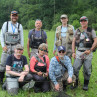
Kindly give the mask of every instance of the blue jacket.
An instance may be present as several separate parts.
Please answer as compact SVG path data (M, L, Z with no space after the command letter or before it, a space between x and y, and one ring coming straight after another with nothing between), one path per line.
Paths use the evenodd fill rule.
M49 75L51 80L55 85L58 84L57 80L60 79L65 72L66 71L65 67L60 64L59 63L56 58L57 57L53 57L50 62L49 73ZM70 58L69 57L65 55L63 60L61 60L62 64L63 62L64 64L67 68L68 73L69 77L73 78L72 77L73 73L73 69Z

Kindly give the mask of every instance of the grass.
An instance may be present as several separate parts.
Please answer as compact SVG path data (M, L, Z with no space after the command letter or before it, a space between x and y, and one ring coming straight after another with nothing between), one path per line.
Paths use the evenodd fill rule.
M89 85L89 89L88 91L84 91L82 90L83 84L83 79L84 81L83 76L82 70L83 71L81 68L79 76L80 82L78 88L74 90L70 90L68 85L66 93L72 96L73 97L97 97L97 75L96 77L97 73L97 53L96 51L93 55L95 56L93 56L92 65L92 73ZM55 94L53 92L41 93L35 93L34 94L33 89L31 89L27 91L20 90L18 94L19 95L13 96L16 97L55 97L51 95ZM50 60L53 56L53 52L54 40L54 35L55 35L54 31L45 31L47 32L48 40L47 39L48 43L49 56ZM24 52L24 54L27 58L28 60L28 64L29 62L29 60L27 52L27 46L28 32L29 32L28 30L24 30L24 49L25 47ZM2 91L1 86L0 89L0 97L10 97L10 96L6 91ZM2 49L0 44L0 56L1 58ZM73 60L72 61L73 63Z

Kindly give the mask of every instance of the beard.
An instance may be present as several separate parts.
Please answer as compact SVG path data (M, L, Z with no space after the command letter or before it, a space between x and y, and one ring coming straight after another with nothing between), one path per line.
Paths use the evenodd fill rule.
M60 59L64 59L64 55L62 55L58 54L58 55Z

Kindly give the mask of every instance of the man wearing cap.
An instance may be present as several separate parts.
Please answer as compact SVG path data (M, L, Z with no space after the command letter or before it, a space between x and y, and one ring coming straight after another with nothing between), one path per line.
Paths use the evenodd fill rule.
M76 77L76 87L74 88L78 87L79 73L80 67L81 69L82 64L84 64L83 67L84 81L83 90L88 90L88 86L91 74L91 71L92 67L91 69L92 65L91 62L93 57L93 53L92 52L95 48L97 45L97 39L96 34L94 30L92 28L88 27L88 18L86 16L82 16L80 19L80 21L81 27L78 28L75 33L72 44L72 54L73 52L72 57L75 59L73 67L74 69L74 73ZM76 49L76 53L75 54L75 49ZM77 50L76 48L77 47Z
M45 31L41 29L42 27L42 21L39 19L38 18L35 22L35 29L30 30L28 36L27 49L29 58L33 57L31 56L36 56L37 54L35 53L38 53L38 46L43 43L47 43L47 36ZM30 49L31 47L31 51L30 53Z
M62 25L61 25L56 28L55 39L54 47L53 54L55 55L57 47L61 45L66 47L66 55L70 57L71 59L72 55L72 45L71 47L73 37L74 29L75 28L71 25L67 24L68 20L68 18L66 14L62 14L64 15L61 15L60 19L62 23Z
M3 49L3 52L1 56L1 60L0 71L0 82L3 82L5 67L6 59L8 55L13 53L14 52L14 48L19 42L23 47L24 45L23 33L23 29L22 25L17 22L18 20L18 12L16 11L12 11L10 16L11 20L12 21L8 21L4 23L1 29L1 45Z
M54 56L51 60L49 70L49 76L51 80L51 85L52 89L56 91L57 89L57 91L61 91L65 89L66 87L66 83L70 83L75 82L76 79L74 75L73 74L73 69L70 58L69 57L65 55L66 51L66 48L63 46L59 46L58 49L58 56Z
M6 88L8 92L8 93L13 95L18 93L18 88L21 88L24 84L24 79L25 81L27 77L29 72L29 66L28 66L26 57L23 55L22 56L24 49L23 51L23 46L19 44L17 45L16 45L14 50L14 54L8 56L7 60L6 61L6 81L7 85L6 83Z

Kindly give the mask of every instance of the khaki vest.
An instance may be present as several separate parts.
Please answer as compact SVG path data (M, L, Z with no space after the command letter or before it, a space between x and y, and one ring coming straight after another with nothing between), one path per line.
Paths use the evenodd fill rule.
M68 44L72 44L73 36L73 26L71 25L67 25L68 28L66 34L66 43ZM56 33L57 41L56 39L55 45L58 46L62 45L62 43L61 30L62 26L58 26L56 30L57 30Z

